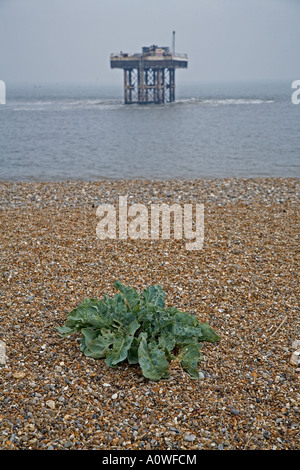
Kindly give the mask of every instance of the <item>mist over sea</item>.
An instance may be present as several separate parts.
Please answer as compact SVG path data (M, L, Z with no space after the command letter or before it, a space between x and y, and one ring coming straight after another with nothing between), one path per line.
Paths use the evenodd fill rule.
M162 105L123 105L122 75L119 84L110 86L74 84L45 85L33 84L19 85L6 83L6 105L0 105L0 180L17 181L58 181L79 179L89 181L100 179L182 179L242 177L300 177L300 106L292 103L291 81L272 82L183 84L177 76L176 83L176 102Z

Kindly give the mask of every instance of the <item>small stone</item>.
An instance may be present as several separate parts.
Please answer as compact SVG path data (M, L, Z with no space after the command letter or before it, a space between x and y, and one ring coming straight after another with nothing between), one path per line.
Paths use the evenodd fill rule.
M46 409L45 412L47 415L47 416L54 417L56 413L54 410L50 409Z
M300 364L300 349L297 350L292 353L292 355L290 361L291 364L297 366Z
M113 394L111 398L114 400L117 399L118 395L116 392L115 394Z
M7 360L6 353L6 346L4 342L2 341L0 341L0 365L6 365Z
M64 443L64 447L67 448L71 448L73 445L73 443L69 441L68 441Z
M55 401L53 400L48 400L47 399L46 404L51 410L54 410L55 408Z
M180 434L182 432L176 428L172 426L170 427L170 431Z
M184 440L189 442L193 442L196 438L197 437L193 434L187 434L184 436Z
M13 373L13 377L16 378L24 378L25 376L25 372L21 371L20 371Z
M239 415L239 410L238 410L234 408L230 408L229 410L231 414L236 415L234 416Z

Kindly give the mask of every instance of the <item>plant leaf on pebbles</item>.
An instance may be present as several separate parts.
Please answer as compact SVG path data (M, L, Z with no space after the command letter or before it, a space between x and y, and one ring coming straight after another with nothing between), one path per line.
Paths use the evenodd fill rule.
M114 285L119 291L111 298L104 296L102 300L94 299L86 299L76 308L70 312L65 325L57 328L60 336L64 337L76 332L81 332L82 336L80 349L84 355L96 359L105 358L107 367L114 367L119 363L127 360L129 364L139 364L145 377L154 381L167 377L170 363L176 356L184 370L194 379L198 379L197 362L203 358L200 351L202 341L217 342L220 338L207 323L201 324L195 316L172 307L165 309L165 293L161 286L150 286L140 294L136 290L117 281Z

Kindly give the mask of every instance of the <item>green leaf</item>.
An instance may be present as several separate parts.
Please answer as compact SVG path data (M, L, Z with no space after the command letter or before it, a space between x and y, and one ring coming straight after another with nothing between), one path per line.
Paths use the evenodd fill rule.
M194 379L198 379L199 378L199 374L197 368L197 364L202 357L200 349L201 349L201 345L199 344L195 344L191 343L184 347L180 354L181 358L181 365L186 372Z
M79 331L83 328L90 326L94 319L98 314L97 308L94 306L96 301L98 303L100 302L93 299L85 299L79 306L71 311L68 316L65 326L67 326L78 331Z
M108 366L112 366L117 364L123 361L127 358L128 349L129 350L133 340L133 336L124 335L122 332L118 332L115 336L114 340L112 344L112 348L108 350L105 361Z
M183 326L198 327L200 323L199 323L198 319L194 316L185 312L181 312L180 310L175 309L171 308L173 309L169 309L173 314L174 321L178 324L182 325Z
M129 364L138 364L139 361L138 352L139 345L140 339L136 337L133 337L133 340L127 354L127 359Z
M85 328L80 332L82 333L81 344L81 351L85 351L85 349L89 347L90 343L97 337L97 331L96 331L92 328Z
M59 336L63 337L68 336L76 331L74 328L71 328L64 325L65 326L57 327L55 328L58 330Z
M95 336L93 339L90 332L87 332L87 329L82 330L83 336L82 341L82 345L81 349L86 356L96 358L94 359L104 358L115 340L115 334L109 330L103 329L99 332L94 332Z
M201 328L197 328L188 326L184 326L179 324L175 324L174 327L174 335L176 340L176 344L179 345L185 345L190 343L193 342L201 341L203 337Z
M217 342L221 340L220 336L218 336L215 332L210 326L210 325L206 323L202 323L200 326L202 331L203 339L204 341L211 342Z
M176 344L176 339L174 335L173 327L174 327L173 323L169 324L165 326L161 329L161 332L158 341L159 346L163 349L169 352L170 352L175 348Z
M156 381L166 376L169 366L169 364L167 360L163 350L159 348L157 344L153 342L147 343L146 334L142 333L140 342L138 350L139 363L145 377L151 380Z
M137 309L137 311L140 303L140 296L138 292L134 289L129 286L126 286L119 281L115 281L114 286L123 294L125 303L128 309L133 311Z
M119 314L119 313L113 316L112 319L119 329L120 325L129 335L134 335L136 331L140 326L140 324L137 320L135 315L130 312L125 311L123 314Z
M142 298L145 303L149 303L162 308L164 309L165 307L165 292L163 291L161 286L157 285L155 286L151 286L144 290L142 294Z

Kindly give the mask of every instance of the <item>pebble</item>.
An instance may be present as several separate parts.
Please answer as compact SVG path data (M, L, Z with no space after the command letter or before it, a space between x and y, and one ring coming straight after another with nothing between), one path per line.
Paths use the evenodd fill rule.
M300 349L298 350L297 350L293 352L290 360L291 364L296 366L300 365Z
M0 182L1 246L1 312L0 341L5 344L5 364L0 363L1 385L0 410L0 449L87 450L141 449L266 450L295 450L299 448L299 366L289 362L300 346L296 336L299 319L298 299L297 230L299 223L299 179L273 178L229 179L188 181L123 181L18 183ZM211 325L221 337L220 344L203 343L203 360L199 365L200 380L193 380L178 366L171 368L169 379L153 383L144 378L138 365L121 364L116 368L107 368L105 361L86 358L80 351L80 338L73 336L63 339L57 335L55 328L64 324L67 314L85 298L115 294L113 283L117 279L140 290L153 284L161 284L165 291L167 304L190 312ZM117 204L119 196L127 194L132 203L201 202L205 207L205 237L203 249L197 252L188 252L181 240L99 240L96 236L96 208L101 203Z
M51 410L54 410L56 405L55 406L55 401L53 400L48 400L47 399L46 404Z
M194 442L195 438L196 440L196 435L192 434L187 434L184 436L184 440L190 442Z
M20 379L24 378L26 374L24 373L26 372L21 371L17 371L13 373L13 377L19 379Z
M7 360L6 351L6 345L4 341L0 341L0 366L2 365L6 365Z
M68 441L64 443L64 447L67 448L67 449L72 447L73 445L73 443Z

